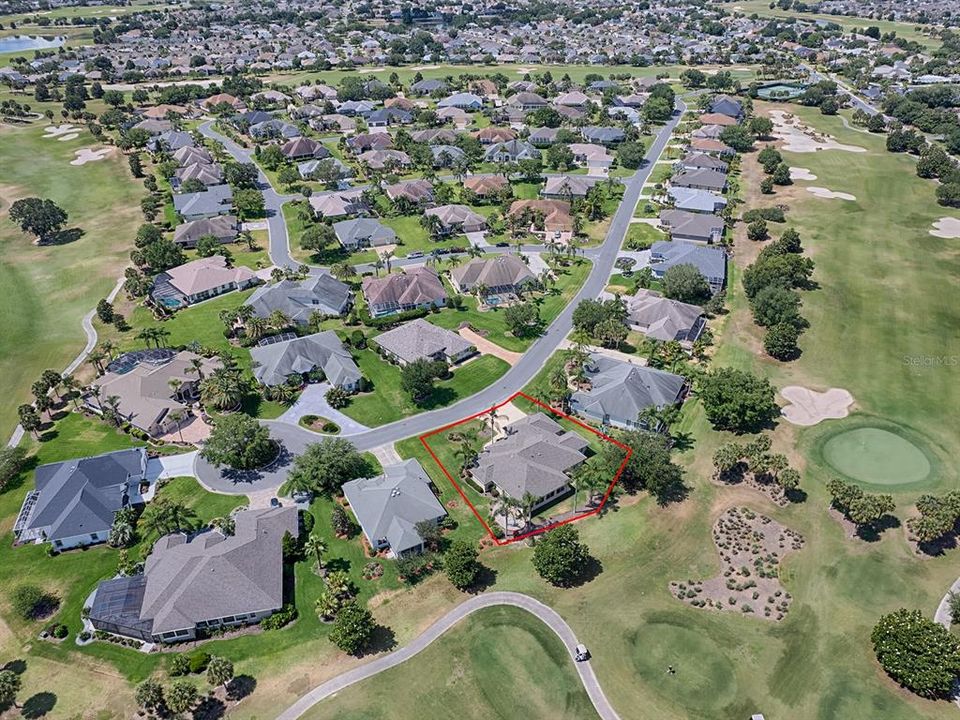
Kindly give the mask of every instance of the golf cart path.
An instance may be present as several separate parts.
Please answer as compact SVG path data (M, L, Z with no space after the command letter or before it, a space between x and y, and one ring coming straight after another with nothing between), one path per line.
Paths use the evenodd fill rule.
M297 720L308 710L325 699L355 684L403 663L418 654L459 622L478 610L499 606L515 607L529 612L547 625L562 641L570 654L571 660L578 641L573 631L560 615L549 607L528 595L511 592L493 592L472 597L451 610L405 646L339 675L314 688L277 716L277 720ZM597 713L602 720L619 720L619 716L608 701L589 661L574 662L575 669Z

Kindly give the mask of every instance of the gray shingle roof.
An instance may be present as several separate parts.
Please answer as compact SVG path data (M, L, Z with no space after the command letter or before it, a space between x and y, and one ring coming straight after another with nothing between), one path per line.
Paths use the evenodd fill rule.
M712 247L706 247L684 242L658 241L651 246L651 269L655 275L659 277L670 267L680 264L690 264L697 268L707 280L716 279L726 279L726 256L723 250Z
M254 369L254 374L258 381L265 385L276 385L284 383L290 375L307 373L316 368L322 369L330 383L337 386L352 386L360 380L361 374L349 352L345 350L335 332L328 330L322 332L250 349L253 362L258 364Z
M568 472L586 459L582 451L588 446L587 440L577 434L564 431L560 425L542 413L535 413L505 427L506 435L488 446L480 453L476 467L472 472L474 478L482 485L493 483L509 496L519 500L528 492L539 498L565 486L569 481Z
M136 492L135 485L143 475L146 461L145 451L141 447L39 466L36 471L36 489L39 495L25 527L26 530L44 530L48 541L107 531L111 527L115 512L128 504L130 492Z
M394 230L384 225L378 220L370 218L357 218L359 219L346 220L335 223L333 229L340 243L345 247L352 247L362 245L369 245L373 248L396 243L396 234Z
M682 377L666 372L617 360L607 356L595 353L590 355L590 360L584 370L591 384L591 389L587 391L576 391L571 397L571 406L600 419L608 415L611 420L623 423L635 423L640 412L649 407L660 407L674 404L678 400L685 382Z
M451 276L458 288L462 291L469 291L480 283L490 288L509 286L515 287L535 280L535 277L524 262L514 255L502 254L491 258L476 258L465 264L452 269Z
M428 477L417 460L411 459L402 463L384 467L382 475L372 478L355 479L344 484L343 491L366 536L373 546L378 546L385 539L395 553L400 554L421 544L423 540L414 528L417 522L443 519L447 513L434 494Z
M308 323L311 314L316 311L324 315L342 315L350 305L352 296L349 286L324 272L301 281L285 280L275 284L260 287L248 300L247 304L253 307L256 315L265 318L275 311L280 310L293 321L302 325Z
M443 328L438 327L422 319L417 319L378 335L375 339L376 344L407 363L441 354L447 357L453 357L471 348L471 344L459 335Z

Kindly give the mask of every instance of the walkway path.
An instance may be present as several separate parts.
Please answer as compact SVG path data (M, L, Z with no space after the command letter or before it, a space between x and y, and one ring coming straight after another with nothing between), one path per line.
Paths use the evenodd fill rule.
M498 606L509 606L522 609L532 614L545 623L562 641L573 659L574 649L579 642L572 630L562 617L549 607L529 596L511 592L493 592L468 599L442 617L406 646L344 673L314 688L287 709L278 715L277 720L296 720L316 704L344 689L402 663L418 654L464 618L481 609ZM608 701L597 679L590 662L575 662L575 668L594 707L602 720L619 720L619 716Z
M307 385L295 403L279 417L277 421L298 425L300 418L306 415L316 415L332 421L339 425L343 434L356 434L370 429L369 427L358 422L341 412L331 407L325 398L327 391L332 388L328 382Z
M458 330L459 335L476 347L479 352L497 357L512 366L519 362L523 355L522 353L510 351L495 343L487 339L476 332L466 327L463 327Z
M574 310L581 300L597 298L606 286L631 220L643 186L687 107L682 101L678 101L678 110L670 121L662 127L645 155L643 167L626 180L624 195L612 219L604 243L589 254L593 262L590 274L581 288L545 331L500 379L483 390L450 406L417 415L359 433L343 432L360 451L401 440L454 422L490 408L526 386L543 367L572 329L572 318ZM223 473L201 459L196 470L206 485L228 492L250 492L250 482L258 487L279 486L285 481L291 455L301 454L306 446L317 441L319 436L297 425L278 420L262 421L270 430L271 436L282 444L288 456L272 468L243 477L243 473ZM271 240L271 254L273 258L273 244Z
M952 593L960 594L960 577L952 585L949 590L942 598L937 608L934 619L937 623L949 630L952 624L952 621L949 604L950 598Z

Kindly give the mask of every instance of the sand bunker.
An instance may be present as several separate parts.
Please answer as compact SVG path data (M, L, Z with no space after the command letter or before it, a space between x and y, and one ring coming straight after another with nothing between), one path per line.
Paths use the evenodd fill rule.
M837 150L849 152L866 152L865 148L857 146L843 144L838 142L830 135L819 133L804 125L793 115L781 110L772 110L769 115L774 125L773 136L783 141L782 150L799 153L809 153L824 150Z
M76 139L79 137L79 133L68 133L70 134L63 135L57 138L58 141L63 142L71 141Z
M807 191L815 195L816 197L826 199L839 199L849 201L855 201L856 197L851 194L842 192L832 191L826 188L814 186L806 187Z
M76 158L69 163L74 166L82 166L89 162L94 162L103 160L112 152L113 148L103 148L95 150L91 148L83 148L75 151Z
M71 134L77 135L76 134L80 128L69 124L66 124L58 126L47 126L44 130L44 137L49 138L55 138Z
M793 424L803 426L810 426L815 425L827 419L840 419L846 417L849 413L849 407L854 403L854 398L847 390L839 388L831 388L824 392L820 392L799 386L787 386L782 389L780 393L790 404L782 408L781 413L787 421Z
M789 167L790 179L794 181L802 180L805 181L817 180L817 176L808 170L810 169L799 167Z
M944 217L935 221L933 224L934 229L929 231L929 234L936 237L951 239L960 238L960 218Z
M713 539L723 565L722 575L704 580L672 581L669 590L677 598L695 607L754 615L777 621L782 620L789 611L792 599L779 580L779 566L784 555L803 548L804 541L801 535L769 518L745 507L732 507L717 519L713 529Z

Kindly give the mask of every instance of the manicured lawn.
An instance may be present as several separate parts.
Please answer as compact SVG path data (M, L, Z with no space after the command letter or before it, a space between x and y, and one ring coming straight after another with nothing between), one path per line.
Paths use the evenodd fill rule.
M374 250L368 250L347 254L339 244L335 243L320 253L302 249L300 243L303 232L312 224L301 219L299 211L300 205L295 202L290 202L283 205L282 209L287 228L291 256L300 262L325 265L344 261L354 264L373 262L378 258Z
M76 149L100 146L84 128L77 139L63 142L43 137L43 122L22 127L0 127L0 167L8 169L0 195L0 253L4 257L0 267L0 328L0 370L7 389L0 404L0 436L6 439L16 424L16 407L30 399L29 387L44 369L62 370L84 346L84 335L80 325L81 318L106 296L128 263L133 236L143 219L138 204L144 192L141 183L132 179L124 156L116 151L107 159L71 167ZM66 244L38 247L6 217L10 204L17 199L32 196L52 199L69 212L68 228L82 228L83 236Z
M334 717L346 720L428 717L432 718L451 717L483 719L514 717L521 706L526 717L584 719L597 717L574 669L571 657L555 634L533 615L516 608L490 608L471 615L410 661L350 688L319 704L303 717L315 720Z
M673 173L673 168L672 164L665 163L655 165L647 181L648 183L661 184L671 177Z
M644 249L649 247L655 242L668 239L666 234L654 227L646 223L641 223L631 223L627 231L623 245L624 249Z
M524 351L534 341L535 337L516 338L509 333L502 318L502 310L497 309L478 311L475 296L465 296L463 309L447 309L437 314L431 314L426 319L435 324L455 331L465 322L482 333L491 341L509 350L516 351ZM573 264L557 271L558 281L547 294L533 293L534 302L539 306L542 327L547 327L577 292L589 273L591 265L589 261L578 259Z
M658 216L660 211L660 206L656 203L642 197L638 202L634 212L634 217L652 218Z
M492 356L481 356L454 370L452 379L437 382L432 396L417 405L401 387L401 371L399 367L382 359L373 350L367 349L356 353L357 362L364 377L373 384L370 391L352 397L349 405L342 411L360 423L373 427L395 421L421 412L450 404L475 393L491 384L506 372L509 367L505 362Z
M439 240L432 240L427 231L420 223L421 215L405 215L407 216L384 217L380 219L381 223L393 229L397 235L399 242L395 251L396 257L406 257L411 251L418 251L428 254L433 250L454 247L464 248L469 247L469 243L464 235L458 234Z

